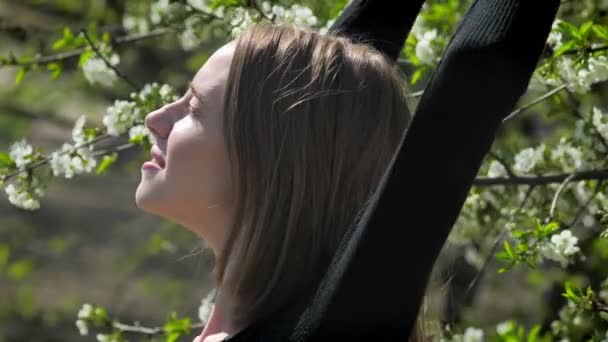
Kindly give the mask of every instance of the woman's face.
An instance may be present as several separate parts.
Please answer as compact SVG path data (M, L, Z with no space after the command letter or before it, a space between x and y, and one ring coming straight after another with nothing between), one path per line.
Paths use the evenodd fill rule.
M231 198L229 162L222 132L223 102L228 74L235 46L235 42L230 42L215 52L196 74L187 93L181 98L147 115L145 123L156 139L156 144L151 148L152 161L143 164L141 180L136 192L136 204L142 209L148 212L169 218L187 227L206 240L214 251L223 240L231 213Z

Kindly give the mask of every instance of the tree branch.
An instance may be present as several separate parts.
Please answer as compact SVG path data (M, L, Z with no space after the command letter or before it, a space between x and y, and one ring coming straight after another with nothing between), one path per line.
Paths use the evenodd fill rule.
M522 185L545 185L555 183L560 183L572 175L571 181L586 180L602 180L608 178L608 169L601 169L599 170L590 170L571 173L547 174L535 176L496 177L492 178L488 177L479 177L474 180L473 184L477 186L486 186L505 185L509 186Z
M85 29L82 29L81 32L89 45L97 56L102 59L105 65L116 73L116 75L122 79L127 83L135 90L141 89L141 86L135 82L131 80L122 72L115 66L111 64L103 54L98 49L93 42Z
M13 58L9 58L9 60L0 62L0 67L5 66L29 66L42 64L44 65L55 62L66 60L80 56L83 53L90 50L90 47L86 47L72 50L56 54L44 56L40 56L28 61L18 61L18 59ZM167 28L162 28L143 34L134 34L116 38L112 40L112 45L120 45L142 40L159 37L175 31Z

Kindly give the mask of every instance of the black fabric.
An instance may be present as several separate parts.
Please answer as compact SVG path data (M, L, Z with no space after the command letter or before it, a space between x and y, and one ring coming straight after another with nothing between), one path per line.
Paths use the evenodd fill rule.
M412 331L432 267L460 211L470 187L503 119L512 109L527 86L543 48L559 5L559 0L476 0L451 41L419 104L413 120L379 185L367 206L359 223L350 230L316 291L288 308L254 324L231 337L227 341L322 341L329 340L406 341ZM396 59L422 3L417 0L393 1L353 0L330 31L336 34L353 34L355 38L362 39Z

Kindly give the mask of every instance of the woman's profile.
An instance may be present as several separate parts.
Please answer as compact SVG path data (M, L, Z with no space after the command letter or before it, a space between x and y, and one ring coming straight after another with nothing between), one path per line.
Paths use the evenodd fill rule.
M477 171L502 121L523 93L544 46L560 0L537 1L511 0L476 0L447 49L412 118L408 110L404 79L394 63L423 1L413 0L404 5L368 0L355 0L343 11L330 36L286 26L255 26L214 53L195 75L185 96L147 115L146 123L157 141L151 152L153 160L142 167L142 179L135 196L138 206L148 212L167 217L187 227L207 242L217 259L213 274L218 290L215 307L199 340L262 341L405 340L411 336L431 268L458 214Z
M186 94L176 101L148 114L146 123L156 140L151 152L153 159L142 167L142 178L136 194L137 204L146 211L173 219L194 232L208 243L216 258L215 279L218 288L218 298L204 334L216 332L235 332L256 318L265 317L311 289L319 282L347 228L351 226L385 169L410 119L404 87L405 82L396 65L379 52L364 44L353 44L347 39L292 27L262 25L255 26L215 52L195 75Z

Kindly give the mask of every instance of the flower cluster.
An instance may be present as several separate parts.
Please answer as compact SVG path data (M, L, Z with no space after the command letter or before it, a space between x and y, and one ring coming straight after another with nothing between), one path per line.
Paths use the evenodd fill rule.
M22 169L26 166L32 162L34 155L34 150L32 146L24 139L16 142L12 144L10 150L9 155L10 157L16 165L17 168Z
M599 108L595 107L593 109L592 119L592 123L593 125L602 137L603 139L608 140L608 121L605 114Z
M578 242L578 238L573 235L571 231L566 229L561 232L562 233L552 235L550 241L543 244L540 249L541 255L546 258L560 263L562 267L566 267L569 263L571 258L575 255L580 252L580 248L577 246Z
M515 157L513 169L516 173L520 173L525 174L531 172L535 167L543 162L544 158L545 145L541 144L536 148L526 148L520 151Z
M84 303L79 312L78 311L76 325L81 335L85 336L88 335L89 330L89 326L88 322L93 318L94 314L94 309L92 305Z
M169 85L165 84L161 86L157 82L145 85L139 93L131 93L131 101L123 100L116 100L113 105L107 108L106 114L103 118L103 123L106 128L108 134L115 136L128 132L131 137L144 134L150 136L148 131L142 126L146 113L155 109L167 103L174 101L176 97L173 90Z
M105 86L110 86L116 81L118 77L115 71L106 64L102 58L96 56L88 58L82 66L82 70L86 79L90 84L94 84L98 83ZM118 54L114 53L105 59L113 66L118 65L120 59Z
M435 42L438 36L438 32L436 29L432 29L423 33L416 38L418 38L418 42L416 46L416 56L422 64L431 65L435 63L438 57L439 53L437 46Z
M264 18L273 18L275 23L280 24L289 24L297 27L308 28L316 27L319 21L310 8L297 4L293 4L289 9L280 5L271 5L267 0L261 3L261 9L263 16L257 9L238 7L233 9L227 13L229 19L229 23L232 28L230 36L235 37Z
M583 152L578 148L567 142L562 138L557 146L552 150L551 155L551 159L559 164L564 171L568 172L572 172L581 169L583 165Z
M73 143L63 143L61 149L52 153L49 163L54 176L62 176L69 179L76 175L92 172L97 164L97 162L93 154L93 145L88 143L92 142L93 136L85 134L83 130L86 118L83 114L76 122L72 132L72 137Z
M484 342L484 334L483 330L478 328L472 327L467 327L463 334L455 334L451 335L449 339L443 338L440 340L443 342Z
M7 185L5 191L11 204L23 209L32 210L39 209L40 206L39 199L45 195L45 188L39 177L33 177L28 181L27 174L23 172L19 174L17 182Z
M45 195L45 191L46 185L42 178L39 177L32 172L24 171L28 166L40 158L40 154L24 139L23 139L12 144L10 148L9 157L19 171L15 181L5 187L5 192L8 196L9 202L17 207L28 210L34 210L40 207L39 199Z
M503 164L499 162L494 160L489 165L487 176L492 178L503 177L508 176L507 171Z

